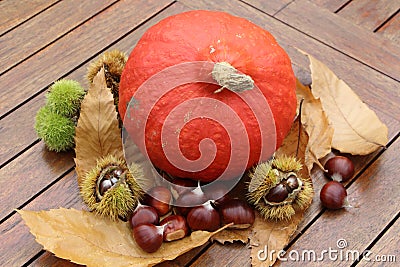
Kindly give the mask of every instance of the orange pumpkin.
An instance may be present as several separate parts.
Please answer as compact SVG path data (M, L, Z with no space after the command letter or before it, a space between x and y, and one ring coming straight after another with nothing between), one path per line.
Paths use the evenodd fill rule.
M146 118L137 118L138 121L146 120L142 134L135 134L139 129L127 129L142 151L146 153L155 166L177 177L190 178L207 182L213 181L224 174L224 180L242 175L244 170L261 161L267 160L273 151L281 145L292 124L296 110L295 78L289 57L269 32L247 20L222 12L196 10L183 13L166 18L150 28L141 38L131 53L121 76L119 96L119 110L121 117L125 117L128 105L134 95L143 84L155 75L172 66L187 62L208 62L215 65L224 62L236 72L250 78L267 102L260 101L256 108L271 112L274 122L267 123L272 129L274 140L270 141L269 153L263 153L263 146L269 145L262 142L262 129L252 106L245 102L241 96L252 89L244 91L221 87L227 85L218 81L220 85L202 82L196 82L183 84L163 93L163 81L154 85L146 92L147 96L141 99L139 105L147 102L152 107ZM174 137L179 148L173 153L180 153L190 161L196 161L210 149L212 158L206 160L209 164L203 168L183 168L171 161L165 152L167 144L162 136L165 122L169 119L169 128L177 130L169 132L169 140ZM236 119L230 119L229 114L223 123L209 115L191 118L192 111L197 114L213 112L219 118L224 117L221 110L210 111L210 106L195 102L184 118L172 119L168 117L178 107L195 99L211 100L229 106L231 112L235 113ZM240 159L244 163L225 174L224 172L232 159ZM238 128L236 124L239 119L243 125L247 136L243 136L238 132L230 133ZM238 143L238 149L232 150L232 139ZM211 139L213 143L207 142L201 144L203 139ZM155 99L152 95L162 94ZM218 79L217 74L212 77Z

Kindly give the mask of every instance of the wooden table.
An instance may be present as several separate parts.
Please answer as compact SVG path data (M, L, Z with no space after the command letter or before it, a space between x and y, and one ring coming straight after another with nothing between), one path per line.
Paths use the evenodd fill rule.
M399 217L400 189L399 175L400 149L399 131L400 127L400 0L352 0L267 0L174 1L170 0L102 0L92 1L70 0L2 0L0 4L0 149L0 266L74 266L69 262L55 257L41 248L14 209L38 210L62 207L82 208L74 169L73 152L59 153L49 152L35 134L33 127L35 114L45 101L45 92L52 83L61 78L76 79L87 87L84 77L88 64L105 51L116 48L129 53L146 29L167 16L192 9L219 9L247 18L271 32L288 52L298 74L309 68L306 58L298 53L295 48L300 48L323 62L352 87L364 102L368 104L389 128L389 142L386 148L368 156L352 157L356 166L356 175L346 186L354 208L330 212L321 207L318 197L318 193L325 180L317 170L313 174L314 187L317 193L312 204L286 250L293 251L338 249L336 243L339 239L346 239L349 250L356 250L361 253L370 249L372 256L395 256L400 262L400 221ZM249 249L239 242L223 246L216 243L209 243L161 266L250 266ZM395 266L395 263L368 262L358 259L354 261L333 261L325 256L324 266ZM321 262L297 262L287 261L279 265L321 266Z

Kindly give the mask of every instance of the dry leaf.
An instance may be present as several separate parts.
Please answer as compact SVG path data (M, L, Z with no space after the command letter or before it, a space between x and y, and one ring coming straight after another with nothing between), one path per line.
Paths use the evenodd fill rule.
M114 100L109 88L107 88L104 71L103 67L93 80L89 90L83 101L82 100L80 115L76 129L75 142L76 146L75 151L76 156L75 161L79 184L85 174L95 166L98 159L109 154L119 157L123 157L122 141L118 124L117 113L115 109Z
M283 250L296 230L304 215L304 211L301 212L297 211L295 215L288 221L269 221L265 220L257 213L255 222L252 228L252 232L250 238L252 266L271 266L277 259L277 252ZM282 154L296 156L305 165L305 157L309 138L303 127L300 124L298 118L293 124L291 129L280 148L276 152L277 155ZM310 178L310 173L307 168L303 168L300 173L303 178ZM276 253L270 253L273 249Z
M251 228L246 228L248 229L226 229L218 233L211 238L211 241L216 241L222 244L226 242L232 243L235 241L239 241L243 243L247 243L249 239L249 236L252 230Z
M129 224L121 221L111 221L86 211L60 208L48 211L30 211L20 210L18 211L36 239L45 249L53 253L58 257L70 260L75 263L91 266L152 266L166 260L171 260L188 251L204 244L215 234L225 228L222 228L214 232L198 231L192 232L191 236L172 242L164 242L158 251L150 254L143 251L137 246L132 236Z
M277 259L278 254L289 242L290 238L296 230L303 217L303 213L297 213L292 217L290 221L272 222L267 222L257 214L253 227L253 231L250 238L252 265L256 267L261 266L272 266Z
M308 143L306 148L305 157L305 164L310 172L314 163L318 164L323 170L324 168L319 161L319 160L331 152L331 147L334 130L329 123L328 119L324 111L323 111L321 103L319 99L315 99L311 92L310 88L300 83L300 81L296 80L296 94L299 100L303 99L301 115L301 122L309 137Z
M312 80L312 93L315 97L320 99L324 110L334 129L334 133L332 143L332 147L344 153L348 153L360 155L365 155L373 152L381 147L386 145L388 141L388 128L379 119L375 113L364 103L360 99L344 81L339 79L328 67L308 54L310 65Z

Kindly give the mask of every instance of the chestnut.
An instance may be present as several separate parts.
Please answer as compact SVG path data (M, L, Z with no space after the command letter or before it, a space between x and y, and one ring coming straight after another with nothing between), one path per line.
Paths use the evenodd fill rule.
M255 219L255 213L253 209L244 201L239 199L232 199L224 202L219 208L221 216L222 224L225 225L233 222L233 225L228 228L233 228L242 229L250 227L254 223Z
M286 187L288 192L291 193L295 190L299 188L300 184L298 178L294 175L290 175L286 180Z
M161 226L165 225L163 236L164 241L171 241L181 239L188 235L189 231L189 228L185 218L183 216L177 215L172 215L165 217L160 223Z
M187 216L187 221L189 226L193 231L198 230L210 231L211 232L216 230L220 227L221 221L219 212L215 209L210 200L199 206L195 207L191 209Z
M343 207L348 206L347 197L347 192L345 188L340 182L336 181L330 181L323 186L320 192L320 199L323 206L329 209L339 209Z
M288 197L289 193L285 184L283 183L279 183L274 187L269 190L265 197L265 199L269 202L276 203L280 203L282 202Z
M133 236L135 240L139 247L143 249L145 252L152 253L158 250L161 246L163 242L163 234L164 226L156 226L152 224L142 224L133 228Z
M157 211L159 216L162 216L166 214L170 211L171 207L172 195L168 188L167 188L163 186L157 186L150 189L145 196L143 202L145 204L154 207Z
M352 161L348 158L344 156L336 156L331 158L325 163L324 167L326 171L328 176L334 180L341 182L349 180L354 174L354 165Z
M192 190L197 186L197 182L195 180L187 179L175 178L170 181L172 183L171 186L171 192L175 199L179 198L179 196L183 194Z
M199 185L193 190L188 192L187 192L180 196L179 197L175 203L175 211L179 214L185 216L188 214L192 207L195 207L200 205L206 202L207 198Z
M213 200L215 204L217 207L225 201L229 200L228 191L229 193L229 188L224 184L220 182L216 183L217 182L213 182L213 183L209 185L204 187L204 193L206 196L208 200Z
M153 207L145 205L139 204L134 211L131 217L130 216L129 222L132 228L134 228L139 225L144 224L153 224L157 225L159 222L159 216L156 209Z

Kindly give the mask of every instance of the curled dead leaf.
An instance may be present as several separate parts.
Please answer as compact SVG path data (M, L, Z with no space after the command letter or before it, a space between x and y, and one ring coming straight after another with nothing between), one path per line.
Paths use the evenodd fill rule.
M386 145L388 141L388 129L386 125L381 122L373 110L368 107L343 80L339 79L327 66L313 57L309 55L310 65L312 80L312 93L316 99L320 99L323 108L334 130L332 142L332 147L344 153L350 153L354 155L365 155L373 152L381 147Z
M296 94L299 101L303 99L301 115L301 122L309 138L306 148L305 157L305 164L310 172L315 162L322 169L324 169L319 160L331 152L332 138L333 138L334 130L330 124L319 99L314 98L309 87L301 84L299 80L296 80Z

